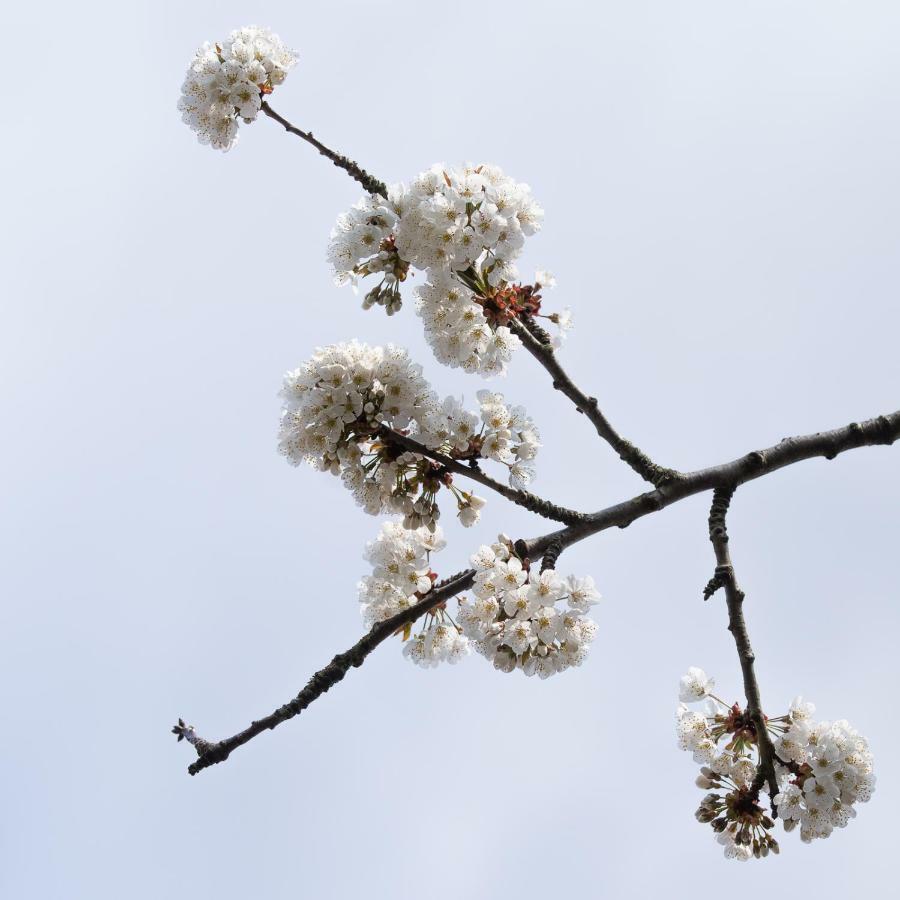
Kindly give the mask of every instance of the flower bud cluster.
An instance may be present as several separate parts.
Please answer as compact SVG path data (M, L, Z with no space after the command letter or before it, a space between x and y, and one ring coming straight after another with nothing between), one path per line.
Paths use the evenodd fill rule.
M475 649L493 662L497 669L507 672L519 669L527 675L536 674L544 678L583 662L596 633L596 623L583 615L601 598L590 577L562 579L553 568L539 572L518 556L508 538L501 535L496 544L481 547L470 559L476 570L474 598L460 598L458 620L464 634L474 642ZM565 602L566 606L558 609L556 604Z
M513 284L518 274L513 263L520 254L526 238L539 230L543 214L527 185L515 182L494 165L452 168L436 165L407 184L390 187L388 198L368 197L339 217L330 239L328 254L339 284L381 272L381 281L365 295L364 306L383 305L390 315L401 306L399 286L411 267L426 272L427 284L417 289L417 308L424 325L426 337L440 363L485 375L501 374L520 341L508 326L518 316L540 314L540 286L552 287L552 276L532 285ZM567 314L547 317L563 329L570 325Z
M227 152L237 142L239 122L252 123L261 108L262 97L283 82L288 72L297 62L296 54L285 47L278 37L268 29L257 26L247 26L231 32L227 40L212 44L208 42L198 49L183 82L178 107L182 114L182 119L197 135L199 142Z
M870 800L875 781L868 742L846 722L814 722L812 716L815 707L797 697L786 716L766 720L766 729L774 743L775 757L772 764L779 791L772 799L772 817L765 814L759 803L760 791L766 779L761 767L759 734L751 717L738 703L729 706L713 694L714 682L700 669L692 666L680 681L676 731L679 748L692 753L695 762L703 764L696 786L714 793L707 794L696 813L698 820L711 825L728 858L741 860L763 857L779 849L772 833L775 817L780 818L786 832L800 825L801 839L807 842L829 836L836 827L843 827L857 814L853 804ZM703 713L691 709L685 704L706 701Z
M705 786L721 789L724 793L710 793L705 796L694 816L702 823L710 824L726 858L745 861L751 858L764 858L771 853L780 854L779 844L771 834L775 822L759 807L758 793L748 786L738 786L727 775L704 766L697 780L698 786Z
M521 407L508 406L500 393L480 392L480 417L466 411L453 397L441 402L417 366L402 349L391 346L384 348L353 342L318 349L310 361L285 375L281 396L283 400L278 449L294 466L305 460L313 467L339 476L369 514L400 513L407 528L434 527L440 514L435 495L444 486L455 496L459 518L466 527L477 523L483 499L454 485L451 473L441 463L403 448L392 436L403 435L444 456L465 461L491 459L507 467L510 484L519 487L529 482L534 473L526 463L534 458L540 445L537 429Z

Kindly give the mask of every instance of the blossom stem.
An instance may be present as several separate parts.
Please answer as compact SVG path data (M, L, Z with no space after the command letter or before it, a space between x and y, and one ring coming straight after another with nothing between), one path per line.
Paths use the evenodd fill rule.
M731 709L731 707L723 700L717 696L709 692L708 696L712 699L721 704L726 709Z

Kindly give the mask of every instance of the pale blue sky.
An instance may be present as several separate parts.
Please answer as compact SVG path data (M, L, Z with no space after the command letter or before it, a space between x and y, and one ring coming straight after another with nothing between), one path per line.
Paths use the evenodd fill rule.
M565 570L594 575L604 595L598 638L586 666L546 682L497 674L478 656L453 670L416 671L391 643L308 712L193 780L185 772L192 755L167 732L180 714L212 738L229 734L292 696L312 671L361 634L355 588L363 545L378 529L333 478L286 465L275 451L279 378L319 344L353 337L406 344L441 391L473 396L481 381L436 366L410 304L391 320L334 287L323 256L332 220L359 195L351 182L269 121L254 123L227 156L198 146L174 110L181 78L195 46L246 22L269 24L302 55L273 106L392 182L440 161L491 160L530 185L546 210L545 230L529 243L522 269L551 268L578 323L563 360L619 427L664 463L686 469L721 461L789 435L843 424L898 407L900 7L890 2L335 3L21 3L6 13L10 83L4 108L2 257L0 546L0 681L3 699L0 893L11 898L458 898L580 896L689 898L754 874L769 898L889 896L895 884L898 720L895 713L900 448L875 448L796 466L739 491L730 526L767 709L779 714L797 692L814 699L823 718L847 718L871 739L879 778L877 794L845 831L812 847L786 835L782 855L737 872L695 819L695 765L673 745L676 680L688 664L705 666L728 696L739 697L739 673L721 602L699 600L713 563L701 497L565 553ZM521 353L501 389L527 407L544 432L536 491L591 510L642 490ZM451 525L441 573L459 570L474 547L501 529L520 537L546 530L535 517L492 501L474 534Z

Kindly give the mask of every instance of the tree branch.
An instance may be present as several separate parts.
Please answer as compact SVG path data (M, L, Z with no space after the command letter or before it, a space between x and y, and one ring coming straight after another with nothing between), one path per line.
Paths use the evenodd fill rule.
M889 445L900 437L900 411L830 431L785 439L766 450L752 452L731 462L685 474L677 480L585 517L583 522L516 544L518 553L535 561L549 552L554 554L591 535L615 526L624 528L637 519L660 510L684 498L716 488L724 489L730 495L737 486L797 462L820 456L831 459L840 453L862 446ZM475 571L470 568L436 585L420 603L374 627L349 650L334 657L328 665L313 675L304 689L289 703L230 738L214 743L202 740L192 726L178 725L172 731L192 742L201 754L188 770L193 775L211 765L224 761L233 750L260 734L295 716L344 677L351 666L359 667L376 646L396 631L472 585Z
M318 150L320 154L332 161L334 165L344 170L368 192L387 198L387 188L384 183L368 173L354 161L343 155L332 150L315 138L311 132L306 132L293 125L274 110L264 99L261 104L262 111L270 118L282 125L286 131L295 135L306 141Z
M434 450L409 437L387 427L382 427L378 434L385 442L395 444L409 451L428 458L438 463L449 471L466 477L496 492L510 501L546 518L572 525L583 522L588 518L585 514L562 507L526 491L510 487L487 475L475 466L466 465L458 460Z
M714 548L717 563L714 579L725 591L729 623L728 628L734 639L741 668L748 715L754 727L759 753L759 766L751 788L757 798L764 783L768 785L771 803L775 813L774 798L779 791L774 765L776 753L767 729L765 716L762 707L759 687L754 667L756 657L751 645L743 611L745 595L738 584L730 554L729 541L726 525L726 517L734 491L734 487L724 486L715 489L709 516L709 536Z
M598 435L612 447L623 461L645 480L657 487L680 478L680 473L675 470L659 466L639 448L618 434L599 408L597 399L584 394L574 383L559 362L545 334L529 316L510 320L509 327L518 336L529 353L543 366L553 379L553 387L562 393L573 402L578 412L585 414L594 427Z
M186 726L181 719L172 730L180 739L185 738L195 746L199 758L187 768L192 776L212 765L225 761L233 750L245 744L264 731L272 729L301 713L305 708L343 678L351 667L360 667L371 652L382 642L445 601L470 587L474 582L474 570L468 569L434 585L432 589L419 603L372 627L370 631L348 650L333 657L330 663L315 673L296 697L264 718L254 721L245 729L229 738L213 743L200 738L192 726Z
M859 423L855 422L834 430L784 439L774 446L749 453L730 462L683 474L675 481L667 483L654 490L588 515L583 522L532 540L528 545L532 555L540 555L557 539L567 546L611 527L625 528L637 519L658 511L690 496L720 487L735 487L801 461L817 457L831 459L848 450L864 446L891 445L900 437L900 410Z

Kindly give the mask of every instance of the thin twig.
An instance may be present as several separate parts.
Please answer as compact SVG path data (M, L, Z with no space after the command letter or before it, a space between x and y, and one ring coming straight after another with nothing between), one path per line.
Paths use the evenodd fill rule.
M261 104L262 111L269 117L283 126L285 130L303 139L317 149L319 153L332 161L334 165L344 170L368 192L387 198L387 187L383 182L368 173L354 161L345 156L334 151L315 138L311 132L306 132L295 126L271 108L267 101L263 100Z
M474 581L474 570L468 569L440 582L417 604L376 625L362 638L348 650L335 656L330 663L315 673L296 697L264 718L254 721L245 729L229 738L216 742L209 742L199 737L192 726L186 726L182 720L172 729L179 739L185 738L195 745L199 758L188 767L191 776L212 765L225 761L235 749L245 744L264 731L272 729L301 713L305 708L343 678L351 667L360 667L367 657L379 644L451 597L471 587Z
M657 487L682 477L678 471L660 466L638 447L619 435L599 408L597 399L587 395L577 387L561 365L551 345L545 339L541 329L528 317L510 321L509 327L519 338L530 354L543 366L553 379L553 387L571 400L579 412L584 414L594 426L597 434L611 446L623 461L645 480Z
M754 727L760 762L751 789L757 798L764 783L768 785L771 802L775 813L774 798L778 792L778 787L774 764L776 753L767 729L765 716L762 707L759 687L755 672L755 654L752 648L743 611L745 595L738 585L730 552L726 523L726 517L734 491L733 486L723 486L715 489L709 516L709 536L714 548L717 563L715 576L724 588L729 620L728 628L734 639L741 668L748 715Z
M432 449L409 437L386 427L382 427L378 434L384 441L398 445L409 451L433 460L450 472L464 476L494 491L510 501L546 518L572 525L583 522L587 519L585 514L562 507L526 491L510 487L485 474L480 468L463 464L462 462Z

